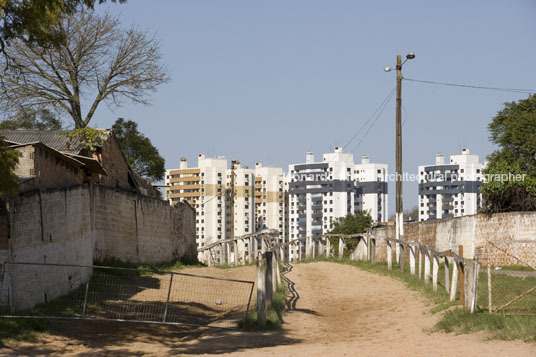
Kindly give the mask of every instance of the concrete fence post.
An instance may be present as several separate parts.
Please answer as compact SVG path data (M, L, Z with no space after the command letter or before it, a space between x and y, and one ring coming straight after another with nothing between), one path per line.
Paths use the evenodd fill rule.
M391 240L387 239L386 241L387 251L387 258L388 270L392 270L392 244Z
M452 280L451 283L449 301L451 301L451 302L455 300L457 287L458 281L458 263L454 259L453 264Z
M278 249L277 248L272 251L272 272L271 270L272 278L272 291L275 292L277 288L280 284L278 277L279 270L277 258L278 252L277 254Z
M444 259L445 277L445 289L448 295L450 291L450 285L449 281L450 273L450 264L448 259L449 258L445 256Z
M340 237L339 238L339 248L338 257L339 259L343 259L344 244L344 240Z
M424 281L426 284L429 283L430 279L430 271L431 259L430 252L428 248L429 247L424 247Z
M459 289L460 305L464 306L465 294L464 290L465 290L464 278L465 264L465 259L463 259L459 264L459 270L458 274L459 278ZM463 245L459 245L459 251L458 255L462 258L464 257L463 249Z
M433 286L433 291L437 291L438 279L439 260L439 258L436 253L435 255L434 253L433 260L433 274L432 278Z
M465 260L464 269L463 276L464 274L464 307L472 313L475 310L477 298L478 276L478 269L479 271L478 262L468 259Z
M303 258L303 252L302 245L303 247L303 242L301 239L298 243L298 254L299 254L298 259L300 262Z
M306 237L305 246L305 255L306 259L311 257L311 237L309 236Z
M372 250L371 236L370 229L368 229L367 232L366 236L367 244L367 260L370 261L371 261L371 248Z
M233 258L233 265L237 266L238 264L238 256L239 258L238 249L238 242L239 241L235 240L233 242L233 249L234 253Z
M331 247L331 242L329 237L327 237L326 240L326 244L325 257L328 258L330 257Z
M318 255L316 256L322 257L320 256L324 256L324 246L322 238L319 238L318 241L318 245L319 249L318 250Z
M403 272L404 272L405 268L405 244L399 244L399 257L400 271Z
M416 271L415 266L415 247L414 245L410 245L409 247L410 259L410 274L415 275Z
M419 242L418 248L419 252L419 273L418 271L419 279L423 278L422 277L422 273L423 257L423 252L422 247Z
M266 286L265 285L266 305L268 310L271 306L272 302L273 288L274 283L273 274L273 252L267 246L267 250L264 254L266 263L266 269L265 273L266 275L265 280Z
M245 265L246 263L246 249L245 244L246 246L246 241L243 239L242 239L239 245L240 257L241 264Z
M231 243L229 242L225 243L224 244L226 252L225 257L226 255L226 261L225 261L228 266L231 264Z
M266 326L267 309L266 298L266 262L263 258L263 254L259 252L256 257L257 283L257 304L258 324L263 327Z

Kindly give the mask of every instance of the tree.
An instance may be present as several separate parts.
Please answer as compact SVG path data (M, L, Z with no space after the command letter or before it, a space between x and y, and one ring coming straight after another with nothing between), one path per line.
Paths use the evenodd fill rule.
M17 166L19 159L19 154L14 150L10 149L5 141L1 140L2 139L0 136L0 198L4 198L11 194L15 194L17 192L19 179L14 173L14 171Z
M487 179L480 190L483 196L485 204L484 208L488 213L512 211L536 210L536 95L532 95L517 102L506 103L503 109L496 115L488 126L491 141L499 146L498 150L488 156L488 164L484 172ZM517 175L522 176L521 180L513 179Z
M48 131L49 130L62 130L62 122L58 119L47 109L34 109L28 108L19 110L14 119L6 119L0 122L0 130L19 130L19 129Z
M334 228L330 232L330 234L339 234L350 235L364 232L372 226L373 221L369 213L365 211L356 211L356 213L337 218L334 223ZM347 251L343 254L347 255L357 247L358 242L358 238L345 239ZM331 239L331 244L337 252L338 249L339 239Z
M0 0L0 49L2 53L11 40L16 39L22 39L31 44L37 44L46 46L61 40L58 33L53 31L54 27L60 23L63 16L67 14L72 14L83 6L92 8L97 0ZM105 0L99 0L99 4L105 2ZM119 0L120 4L127 0ZM118 0L110 0L115 3Z
M69 115L77 129L88 125L99 105L104 101L113 106L121 106L122 100L127 99L137 103L148 104L148 92L155 90L158 85L167 82L169 78L160 62L162 56L158 42L153 38L147 38L146 33L133 28L126 30L120 29L118 19L107 15L99 16L89 9L84 9L71 15L65 15L59 24L52 26L62 39L50 46L33 46L20 39L14 39L5 50L12 63L0 78L0 109L9 112L18 107L43 107L56 110ZM84 115L82 102L90 103Z
M156 181L163 180L165 172L165 161L160 155L158 151L151 143L150 139L146 137L138 131L136 122L129 120L126 121L122 118L118 118L111 128L117 138L128 163L133 170L141 176Z

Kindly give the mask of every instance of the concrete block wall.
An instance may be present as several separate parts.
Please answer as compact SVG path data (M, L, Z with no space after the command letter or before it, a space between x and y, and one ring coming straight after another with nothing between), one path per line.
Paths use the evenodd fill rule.
M77 185L71 188L28 192L11 199L9 204L10 226L8 249L0 249L0 264L6 261L15 262L58 264L67 264L91 266L95 258L113 257L136 263L159 263L186 256L192 258L196 257L195 228L195 212L187 203L172 207L165 201L120 190L98 186ZM7 286L10 290L12 305L18 310L32 307L39 303L52 300L75 289L89 279L91 272L87 268L8 264L8 272L0 290L0 306L5 303Z
M449 250L458 251L458 246L463 245L465 258L473 258L477 249L485 248L488 240L514 240L518 241L529 240L536 240L536 212L513 212L488 215L480 214L476 215L409 223L404 225L404 240L408 242L418 242L432 247L440 251ZM532 265L536 265L536 242L519 243L495 243L499 248L507 250L509 254L500 253L500 249L493 248L494 260L495 264L502 265L521 264L509 255L513 255ZM373 236L395 238L395 230L393 226L373 228ZM382 261L386 259L385 254L385 242L379 240L377 251L377 259Z

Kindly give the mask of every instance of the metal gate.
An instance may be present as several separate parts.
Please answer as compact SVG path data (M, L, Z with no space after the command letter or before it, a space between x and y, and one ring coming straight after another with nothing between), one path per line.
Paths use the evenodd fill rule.
M237 328L247 315L254 286L254 282L173 272L100 266L87 266L73 265L5 262L0 269L0 316L7 317L55 318L126 321L169 324L183 324L227 328Z

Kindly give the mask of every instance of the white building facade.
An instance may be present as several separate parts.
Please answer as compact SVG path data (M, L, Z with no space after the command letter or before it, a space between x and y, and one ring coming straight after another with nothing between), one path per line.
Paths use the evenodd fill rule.
M289 236L290 240L302 237L313 237L328 233L333 227L335 219L360 210L369 212L375 222L387 221L387 164L370 164L368 157L364 157L362 163L355 165L352 153L344 153L341 147L336 147L333 153L324 154L322 162L314 162L314 153L306 153L306 163L289 165Z
M482 206L482 197L480 193L480 187L483 183L483 166L479 161L479 155L470 154L469 149L463 148L461 154L450 156L450 161L446 163L442 154L436 155L436 164L419 166L419 197L418 204L420 221L476 214Z

